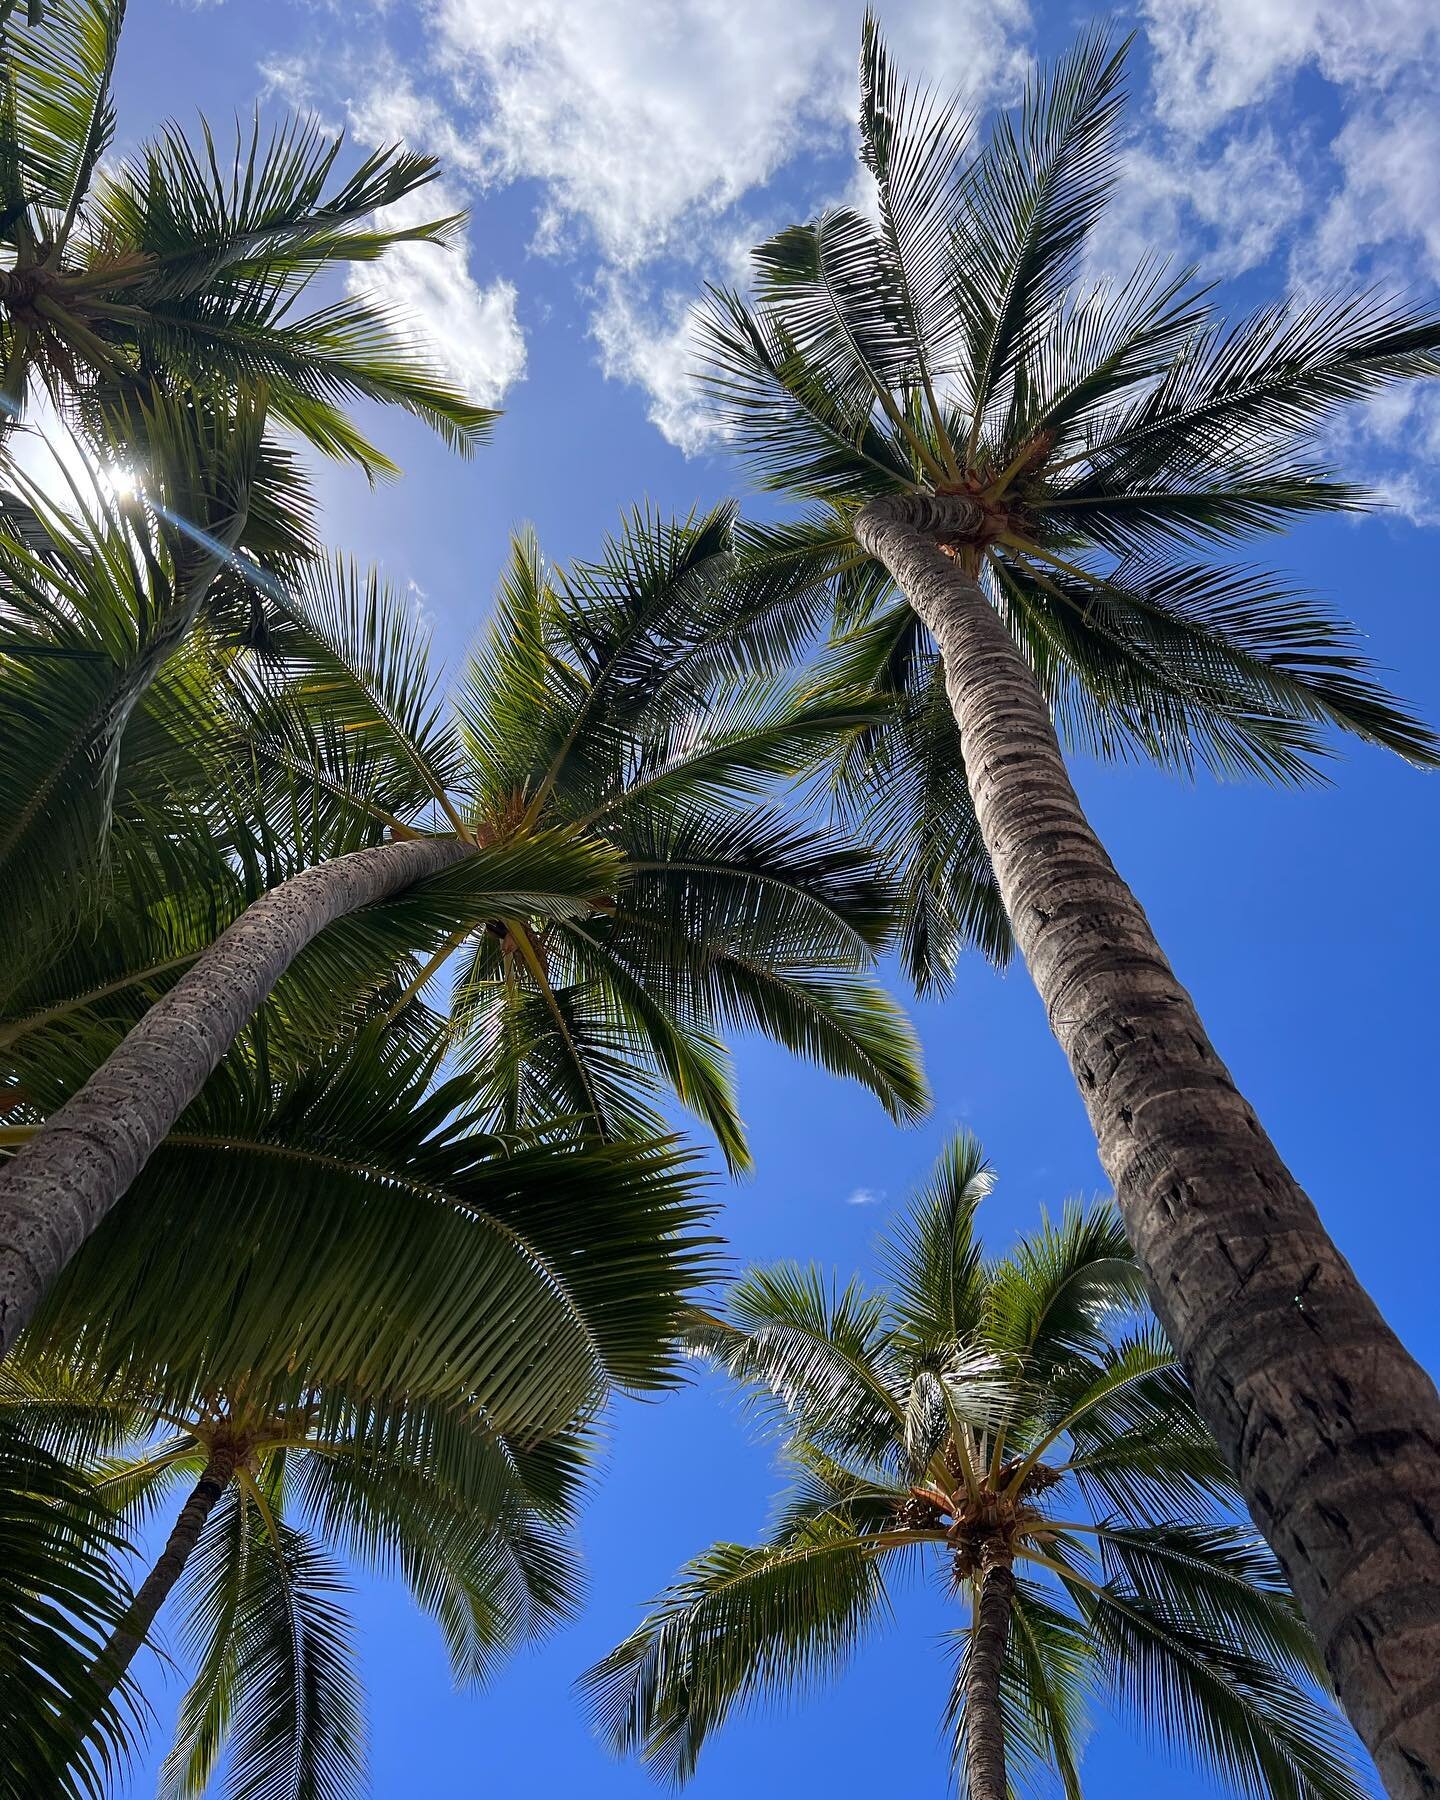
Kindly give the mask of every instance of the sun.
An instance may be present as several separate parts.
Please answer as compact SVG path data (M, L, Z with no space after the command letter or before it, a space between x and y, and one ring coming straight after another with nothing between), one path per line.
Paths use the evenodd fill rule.
M141 490L141 482L139 472L133 468L121 465L107 470L103 478L105 485L116 500L124 502L137 497Z

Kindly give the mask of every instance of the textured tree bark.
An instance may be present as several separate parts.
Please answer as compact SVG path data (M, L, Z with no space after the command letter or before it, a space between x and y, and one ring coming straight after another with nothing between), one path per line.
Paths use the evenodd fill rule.
M918 497L872 502L856 517L856 540L885 565L939 645L979 823L1019 945L1083 1094L1132 1244L1148 1276L1155 1305L1259 1526L1282 1561L1344 1704L1394 1797L1440 1796L1440 1395L1404 1349L1341 1256L1208 1039L1191 999L1170 968L1141 909L1090 828L1071 784L1044 699L1014 641L978 586L939 547L935 534L973 531L976 511L966 499Z
M964 1705L965 1753L964 1762L968 1800L1008 1800L1004 1728L1000 1705L1000 1680L1012 1612L1014 1588L1013 1570L1008 1557L986 1552L973 1578L975 1587L974 1616L965 1677Z
M240 1460L237 1447L222 1440L214 1444L198 1482L181 1509L164 1548L94 1665L99 1699L106 1699L114 1692L146 1638L159 1611L182 1574L211 1513L232 1478Z
M263 895L204 952L170 992L154 1005L95 1073L0 1171L0 1354L7 1352L48 1288L132 1182L300 951L334 920L383 899L472 855L474 847L456 838L427 837L380 845L307 870Z

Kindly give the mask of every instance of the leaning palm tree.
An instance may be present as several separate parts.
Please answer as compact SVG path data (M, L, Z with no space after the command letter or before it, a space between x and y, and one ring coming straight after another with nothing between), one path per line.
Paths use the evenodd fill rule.
M695 1325L690 1344L737 1380L781 1429L795 1478L762 1545L718 1544L690 1565L634 1634L583 1679L596 1719L614 1746L640 1752L659 1774L687 1779L705 1740L745 1700L796 1693L837 1668L890 1613L890 1580L928 1564L948 1595L968 1601L970 1621L950 1634L957 1660L945 1714L955 1767L971 1800L1005 1800L1019 1782L1049 1776L1077 1797L1090 1704L1103 1696L1155 1739L1252 1795L1357 1799L1366 1791L1350 1761L1343 1721L1312 1696L1324 1667L1275 1561L1251 1528L1235 1524L1236 1493L1170 1347L1145 1308L1143 1279L1113 1209L1069 1207L998 1260L986 1259L974 1223L992 1180L974 1139L949 1144L928 1187L915 1196L886 1243L886 1289L836 1288L816 1269L788 1265L752 1271L731 1290L722 1316Z
M575 1114L606 1139L653 1126L655 1089L665 1086L713 1126L733 1164L746 1155L720 1035L725 1027L753 1028L870 1087L897 1116L912 1116L926 1101L911 1030L865 968L887 927L887 897L862 852L765 804L772 783L867 713L863 705L735 671L751 647L730 630L730 521L724 510L682 526L637 516L597 564L548 571L527 539L518 546L495 627L461 677L453 717L438 698L413 608L343 567L276 605L278 665L239 655L226 663L232 761L257 773L256 798L268 840L288 844L300 871L256 899L187 967L84 1084L44 1117L0 1175L0 1333L9 1345L40 1297L144 1165L226 1050L324 928L347 916L363 941L380 903L407 889L431 946L393 1012L415 1002L444 954L465 950L455 1028L489 1118L502 1130ZM42 768L63 732L43 711L48 686L37 681L33 739ZM24 769L10 788L29 806Z
M898 1117L912 1116L926 1099L907 1026L865 970L887 923L887 896L854 846L779 809L776 786L871 710L812 683L743 671L748 646L734 641L730 609L732 517L724 506L679 526L637 511L596 561L549 567L529 533L517 538L490 624L463 669L448 713L424 677L423 634L408 604L343 564L310 582L302 605L278 611L272 635L281 677L262 661L238 721L238 748L262 768L272 825L327 809L331 832L454 828L482 846L554 832L593 838L620 862L616 892L607 904L534 928L519 918L494 918L454 934L417 974L410 991L418 1001L454 957L447 1009L456 1051L498 1126L509 1129L561 1114L583 1117L603 1138L659 1127L655 1096L668 1089L714 1132L732 1169L749 1166L723 1031L751 1028L871 1088Z
M442 244L461 222L456 216L392 227L382 216L435 177L435 161L393 146L374 151L346 178L335 176L343 145L310 123L290 121L266 138L257 123L227 151L203 124L198 147L174 128L112 167L102 163L116 128L111 86L125 10L124 0L55 0L38 27L0 19L0 253L0 398L13 417L39 384L67 417L91 425L157 382L229 397L240 383L266 382L273 414L323 453L355 461L373 475L394 468L342 409L356 399L393 404L424 420L462 451L483 439L496 415L452 391L384 310L358 293L297 310L307 287L325 272L380 258L405 241Z
M1433 767L1437 739L1378 686L1351 630L1265 572L1216 560L1216 548L1296 519L1366 504L1316 460L1316 438L1341 405L1397 380L1440 373L1440 319L1370 294L1277 305L1230 327L1188 278L1146 267L1118 286L1085 279L1082 257L1115 175L1123 57L1094 35L1030 85L1019 118L1001 117L976 151L958 108L898 80L871 18L863 34L860 147L875 188L876 218L843 208L778 235L755 251L755 303L716 291L702 318L710 391L764 485L810 502L805 516L768 534L759 607L772 607L777 570L790 569L795 619L835 609L850 675L901 696L890 728L856 740L839 773L848 800L867 769L882 779L878 802L859 802L907 878L906 957L921 980L943 979L958 943L975 938L1003 954L1006 916L1084 1096L1126 1226L1208 1419L1317 1634L1346 1705L1395 1793L1419 1796L1440 1773L1440 1533L1440 1398L1377 1313L1228 1073L1144 917L1083 815L1058 740L1103 753L1303 780L1334 727Z

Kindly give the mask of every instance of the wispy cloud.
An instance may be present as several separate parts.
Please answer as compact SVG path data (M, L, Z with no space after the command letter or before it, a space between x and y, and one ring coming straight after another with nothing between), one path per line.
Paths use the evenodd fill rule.
M847 1196L846 1204L853 1206L868 1206L880 1203L885 1197L885 1190L865 1187L857 1187Z
M806 207L863 194L846 188L861 0L455 0L395 0L382 10L363 62L326 52L269 66L268 84L379 141L398 139L440 154L453 192L468 202L505 187L534 199L529 251L571 264L602 371L643 390L655 428L689 454L711 447L717 433L695 390L689 308L704 279L736 279L742 247ZM1097 267L1119 273L1153 250L1198 263L1207 279L1259 276L1275 292L1343 281L1405 281L1440 268L1433 196L1440 24L1433 0L1140 0L1146 34L1135 63L1137 95L1120 183L1097 250ZM476 397L495 399L526 367L515 276L484 282L469 243L447 264L433 256L393 264L393 291ZM1036 42L1025 0L889 0L884 22L896 58L926 81L964 89L977 105L1013 99ZM386 46L419 21L420 47L401 58Z

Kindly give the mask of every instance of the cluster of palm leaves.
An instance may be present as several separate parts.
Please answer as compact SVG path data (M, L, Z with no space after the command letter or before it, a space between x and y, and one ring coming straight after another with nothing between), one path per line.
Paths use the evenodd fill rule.
M57 496L9 469L0 552L0 654L6 687L0 880L12 944L0 999L5 1144L20 1166L65 1112L263 894L370 854L433 850L431 878L317 936L203 1066L155 1146L25 1317L0 1395L16 1530L55 1521L13 1568L16 1635L51 1633L19 1770L35 1790L95 1787L134 1733L129 1667L173 1590L195 1670L164 1779L170 1792L199 1792L219 1766L234 1795L344 1791L364 1770L359 1697L337 1554L398 1571L443 1628L461 1680L575 1605L577 1558L567 1538L605 1396L674 1381L678 1310L713 1267L697 1173L659 1114L671 1094L711 1127L731 1167L749 1160L724 1035L756 1029L865 1084L900 1118L926 1103L911 1030L867 970L885 930L885 893L864 853L779 806L776 782L854 726L865 710L766 669L731 629L734 525L729 509L677 523L637 513L593 562L559 570L519 540L489 629L446 694L411 605L374 574L317 553L303 473L273 426L380 473L388 466L340 408L357 397L400 404L466 447L489 419L441 384L382 315L356 300L296 305L326 271L448 226L386 230L383 212L433 172L426 160L384 149L340 180L340 148L303 125L240 141L233 159L173 134L103 175L119 5L68 0L35 31L9 21L3 91L12 148L1 324L14 445L30 395L43 388L89 465ZM117 1545L173 1506L164 1549L132 1595L119 1580ZM34 1267L25 1219L5 1218L10 1270ZM138 498L117 487L115 468L141 472Z
M704 314L713 396L765 482L806 502L799 517L760 527L722 506L678 521L637 509L590 558L559 567L518 536L483 634L447 677L406 594L319 546L303 454L394 472L348 408L398 406L467 452L493 417L448 386L399 324L335 277L408 241L443 247L459 220L386 224L436 167L396 145L357 159L310 124L160 137L114 162L111 86L124 0L49 0L37 17L0 7L0 893L9 949L0 988L0 1502L6 1771L17 1792L99 1793L144 1727L134 1663L171 1603L191 1671L162 1791L280 1797L353 1792L364 1777L363 1705L343 1599L348 1564L398 1573L441 1628L461 1682L578 1604L574 1521L608 1396L671 1386L697 1350L777 1402L799 1481L767 1544L709 1552L590 1683L608 1734L680 1778L735 1702L828 1668L885 1606L884 1566L932 1553L973 1604L947 1718L973 1800L1003 1800L1007 1755L1076 1791L1088 1697L1105 1690L1250 1793L1353 1795L1345 1741L1310 1689L1330 1680L1269 1548L1235 1520L1243 1496L1293 1574L1325 1552L1267 1512L1222 1403L1255 1370L1220 1366L1203 1409L1241 1473L1237 1488L1141 1292L1169 1266L1123 1157L1112 1168L1124 1216L1074 1213L988 1264L971 1229L986 1179L973 1144L956 1145L892 1251L888 1299L789 1269L748 1276L719 1317L696 1310L717 1263L698 1163L667 1121L691 1112L734 1172L750 1164L727 1038L754 1032L866 1088L900 1122L929 1103L913 1032L872 971L890 945L920 990L944 988L962 949L1025 954L1049 998L1077 981L1036 932L1099 902L1016 886L1021 866L1067 880L1047 831L1004 814L983 746L1017 691L1038 711L995 764L1013 773L1067 745L1297 781L1338 726L1425 763L1435 740L1376 683L1346 628L1272 577L1201 550L1360 497L1295 451L1340 401L1439 365L1435 322L1370 299L1270 313L1227 334L1189 280L1147 268L1116 290L1078 285L1079 257L1111 180L1122 55L1087 39L977 150L957 109L898 80L872 19L863 34L861 142L877 216L840 209L759 247L753 299L716 291ZM1120 985L1066 1043L1083 1084L1117 1042L1171 1045ZM40 398L79 451L66 487L36 485L14 460ZM972 599L1013 661L998 695L966 679ZM1222 1154L1156 1139L1200 1213ZM1392 1480L1374 1529L1412 1533L1424 1495ZM1324 1648L1362 1726L1368 1682L1340 1634ZM1165 1318L1182 1350L1234 1300L1215 1287L1210 1311ZM1416 1723L1366 1732L1388 1776ZM132 1589L124 1549L145 1531L165 1543ZM1294 1420L1295 1455L1347 1429ZM1250 1292L1296 1281L1279 1255ZM1091 1103L1108 1162L1108 1099Z

